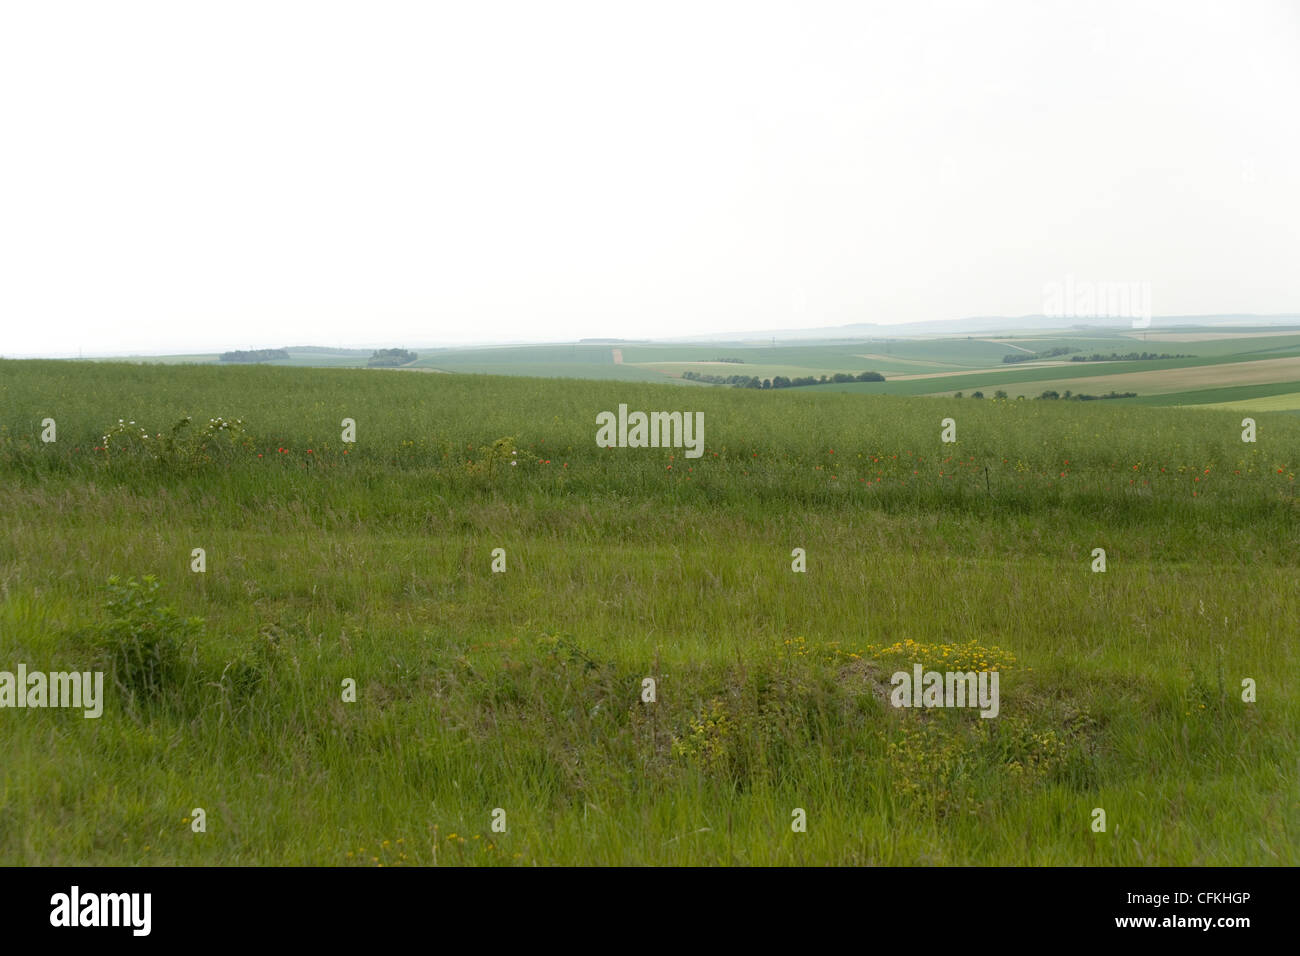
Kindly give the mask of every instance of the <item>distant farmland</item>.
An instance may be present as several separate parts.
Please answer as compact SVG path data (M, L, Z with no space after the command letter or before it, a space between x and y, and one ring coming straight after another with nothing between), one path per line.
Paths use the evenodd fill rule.
M415 350L419 358L404 369L452 373L669 383L707 388L729 387L685 379L685 372L719 376L741 375L770 380L880 372L885 382L805 386L811 389L886 395L940 396L980 391L989 396L999 390L1031 399L1046 390L1099 394L1136 392L1137 398L1120 400L1141 404L1211 404L1290 392L1300 380L1300 328L1234 330L1190 326L1151 332L1100 330L1073 333L1001 334L989 336L764 343L721 341L707 344L583 343ZM289 358L263 364L326 367L366 367L369 350L289 347ZM1128 361L1072 362L1072 356L1127 354L1138 352L1185 355L1181 358ZM215 354L146 359L151 362L213 364ZM1251 394L1222 391L1243 388L1262 390ZM1027 357L1063 351L1043 358Z

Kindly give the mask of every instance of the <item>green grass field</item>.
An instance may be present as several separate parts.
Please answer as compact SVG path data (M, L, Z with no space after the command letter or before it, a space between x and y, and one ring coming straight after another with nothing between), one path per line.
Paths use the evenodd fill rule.
M1259 409L1257 442L1241 441L1241 412L1099 402L981 401L871 394L872 385L760 391L623 381L251 366L0 361L0 670L106 670L106 704L99 720L58 709L0 709L0 864L897 864L1294 865L1300 861L1300 689L1297 685L1300 417ZM916 664L999 671L1001 713L891 708L888 675ZM596 447L596 414L618 407L704 412L704 451ZM184 437L217 416L243 425L202 440ZM149 575L158 587L115 592L106 584ZM942 419L955 418L956 444L941 442ZM356 420L356 444L341 442L342 419ZM562 360L603 367L595 349ZM792 549L806 549L807 573L792 572ZM1159 351L1186 352L1210 343L1160 343ZM205 549L206 572L191 572L192 549ZM41 442L44 418L56 420L57 441ZM1094 548L1106 549L1107 571L1092 572ZM806 811L807 832L791 831L795 808Z

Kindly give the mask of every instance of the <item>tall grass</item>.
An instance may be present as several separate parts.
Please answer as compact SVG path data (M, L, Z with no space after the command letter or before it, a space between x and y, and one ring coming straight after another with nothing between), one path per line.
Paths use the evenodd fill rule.
M160 600L203 626L183 636L171 693L145 708L112 691L101 720L56 710L0 710L0 863L1082 863L1101 864L1296 863L1298 819L1295 556L1300 539L1294 480L1300 421L1260 413L1258 443L1242 444L1239 414L1072 403L957 401L364 371L0 361L0 669L91 667L98 635L112 624L108 579L156 575ZM907 639L937 653L971 646L1004 654L1002 716L892 709L882 695ZM706 451L596 448L595 414L622 403L639 410L704 410ZM247 436L229 455L101 452L103 434L120 419L161 434L182 417L242 419ZM942 418L957 419L958 443L939 442ZM808 550L808 573L791 573L791 548ZM342 418L357 420L357 444L339 442ZM189 571L193 547L207 550L207 573ZM44 417L57 419L58 442L40 443ZM1107 549L1107 573L1089 571L1094 547ZM191 832L192 808L207 810L208 832ZM794 807L808 811L807 833L790 831ZM492 548L506 549L507 572L491 573ZM1108 832L1090 831L1094 807L1107 810ZM1257 681L1258 701L1241 702L1243 677ZM641 701L643 678L656 679L657 701ZM506 833L490 830L493 809L506 810ZM343 701L344 679L357 681L357 702Z

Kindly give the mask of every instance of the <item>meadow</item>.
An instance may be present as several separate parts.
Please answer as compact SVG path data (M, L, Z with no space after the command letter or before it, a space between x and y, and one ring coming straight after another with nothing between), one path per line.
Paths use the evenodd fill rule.
M0 708L0 864L321 864L325 865L800 864L1295 865L1300 859L1300 698L1297 687L1300 419L1283 411L1257 410L1258 441L1242 442L1241 410L870 394L871 385L762 391L625 381L288 367L0 361L0 668L106 670L105 713ZM1001 714L890 707L889 674L916 664L999 670ZM704 412L704 453L595 446L596 414L618 407ZM940 441L942 419L955 419L956 443ZM807 572L792 572L792 549L806 549ZM356 443L341 441L342 419L355 420ZM56 420L57 441L42 442L43 419ZM205 572L191 571L193 548L205 549ZM806 833L791 830L795 808L806 812ZM1106 549L1106 572L1093 572L1095 548Z

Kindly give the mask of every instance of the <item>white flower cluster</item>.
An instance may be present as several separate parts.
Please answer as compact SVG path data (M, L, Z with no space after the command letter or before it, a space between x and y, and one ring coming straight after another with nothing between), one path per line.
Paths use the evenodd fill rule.
M153 448L156 455L169 454L177 450L181 442L181 431L193 421L192 416L185 416L176 423L172 430L171 438L164 440L163 434L151 435L144 429L137 426L134 420L127 421L119 419L117 424L102 436L102 445L106 452L117 438L119 445L137 438L147 447ZM233 436L239 436L244 428L242 419L227 420L222 417L209 418L207 425L198 435L191 438L189 444L196 440L203 441L206 436L212 436L224 432ZM158 440L159 444L153 444L154 439Z
M101 441L106 450L109 445L111 440L114 436L121 435L127 432L129 426L135 426L136 424L134 420L127 422L119 418L117 427L113 428L109 432L102 436ZM143 428L139 428L139 438L147 441L152 437Z

